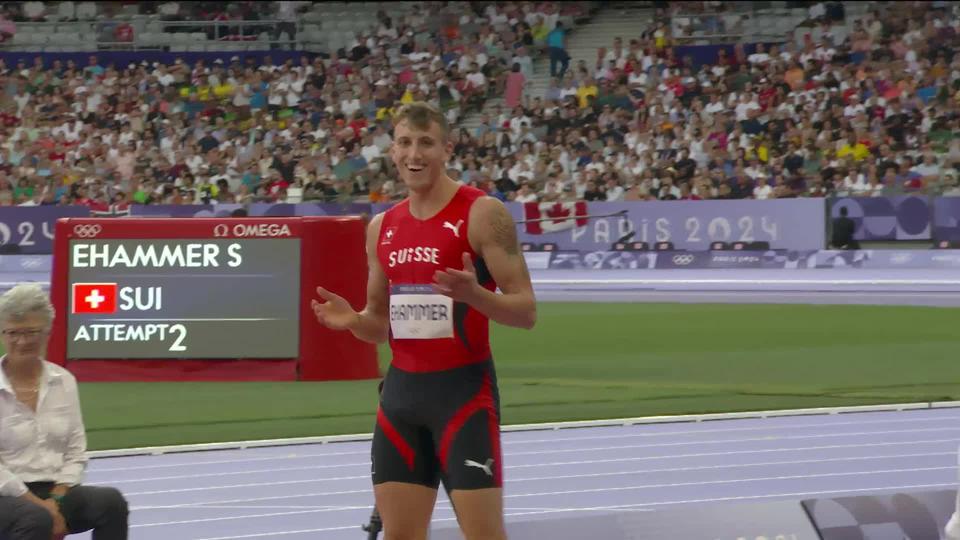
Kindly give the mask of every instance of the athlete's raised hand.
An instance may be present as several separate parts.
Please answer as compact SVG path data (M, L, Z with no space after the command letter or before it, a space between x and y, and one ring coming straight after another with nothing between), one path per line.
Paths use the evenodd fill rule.
M358 314L344 298L321 287L317 287L316 292L324 302L321 302L315 299L311 301L311 305L316 316L319 322L329 328L336 330L342 330L347 329L356 322L358 318Z
M433 286L434 291L459 301L469 303L480 287L476 276L476 272L470 254L465 252L462 257L463 261L463 270L457 270L449 267L444 270L435 271Z

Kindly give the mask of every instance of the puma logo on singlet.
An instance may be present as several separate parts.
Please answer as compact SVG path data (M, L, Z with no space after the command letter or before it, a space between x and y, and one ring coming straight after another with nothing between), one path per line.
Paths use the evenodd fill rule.
M450 221L445 221L443 225L444 228L448 228L453 231L455 237L459 238L459 229L462 225L465 220L461 219L455 225L449 222Z
M488 458L484 464L479 463L475 461L468 459L464 461L465 466L478 468L482 470L489 476L493 476L492 470L491 468L494 461L492 458Z

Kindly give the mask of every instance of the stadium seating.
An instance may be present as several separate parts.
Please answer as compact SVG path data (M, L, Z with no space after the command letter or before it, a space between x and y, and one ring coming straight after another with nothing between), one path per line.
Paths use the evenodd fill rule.
M405 196L387 157L390 113L398 104L421 98L438 104L455 125L468 110L501 91L521 45L528 45L535 60L543 51L528 33L550 11L569 22L590 14L591 3L505 3L496 12L482 4L399 2L349 3L325 2L250 3L229 11L204 11L209 3L124 4L32 2L9 6L0 19L5 51L22 54L23 65L2 65L6 91L0 107L4 135L0 200L8 204L87 204L100 207L118 201L177 203L324 200L391 201ZM955 55L960 19L956 5L884 2L838 11L832 5L777 22L783 39L764 48L712 42L697 52L725 53L686 64L679 47L703 38L708 30L744 27L737 13L708 13L718 2L687 2L657 12L651 26L618 38L622 48L606 47L595 65L571 70L543 95L528 96L519 107L490 115L476 132L455 129L456 151L450 167L461 179L505 200L533 201L719 199L888 195L896 193L960 194L957 170L960 160L960 56ZM106 50L223 54L202 64L190 59L164 66L153 60L115 66L95 58L82 62L57 61L55 53ZM268 53L292 55L290 62L266 61ZM482 65L483 77L469 77L473 61ZM54 53L35 65L36 52ZM291 4L293 11L277 11L278 4Z

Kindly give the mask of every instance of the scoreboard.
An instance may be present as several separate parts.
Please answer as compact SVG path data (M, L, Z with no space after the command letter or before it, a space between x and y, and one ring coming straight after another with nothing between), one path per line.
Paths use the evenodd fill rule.
M70 239L68 280L71 307L68 316L67 358L294 358L298 356L300 265L300 239L212 239L203 241L172 239L130 240L77 239Z
M65 219L58 222L55 236L54 275L50 291L57 311L47 358L63 364L87 380L124 380L153 380L158 373L161 379L190 380L189 374L203 373L203 380L311 379L333 379L377 377L376 354L371 345L360 342L347 332L333 332L318 325L309 306L319 284L341 293L360 309L365 301L366 260L363 251L364 222L359 218L299 218L159 218Z

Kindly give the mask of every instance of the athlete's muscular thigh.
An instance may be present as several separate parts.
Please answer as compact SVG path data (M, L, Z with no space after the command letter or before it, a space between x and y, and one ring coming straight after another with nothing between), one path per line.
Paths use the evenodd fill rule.
M495 377L492 371L492 363L488 362L451 371L444 391L439 393L438 399L443 405L432 418L431 428L440 463L441 479L448 490L493 488L502 486L502 474L498 406Z
M467 540L498 540L506 538L503 519L502 464L498 424L495 407L481 407L470 418L452 440L448 452L448 464L441 479L447 488L461 528Z
M507 539L503 517L503 497L502 488L489 488L474 490L454 490L450 492L450 498L455 510L459 524L466 540L503 540Z
M427 538L433 509L435 505L437 490L426 486L394 482L388 482L375 485L374 490L377 508L384 526L384 540L426 540Z
M419 422L417 416L408 407L396 406L391 394L389 380L398 378L397 372L391 372L385 385L382 400L377 412L371 452L372 477L374 485L389 482L398 482L421 485L434 489L439 485L439 474L436 448L429 427Z

